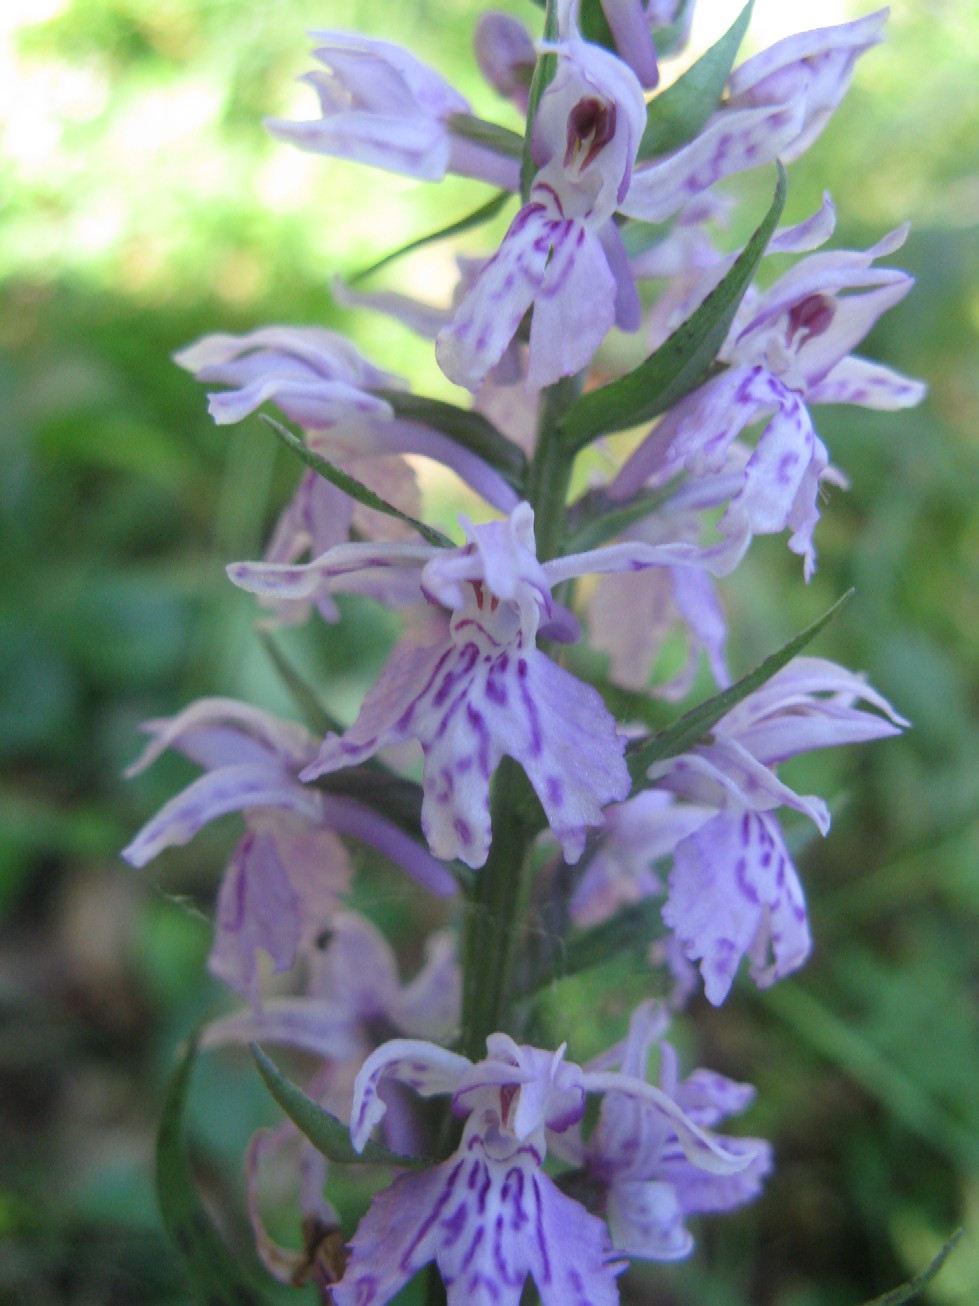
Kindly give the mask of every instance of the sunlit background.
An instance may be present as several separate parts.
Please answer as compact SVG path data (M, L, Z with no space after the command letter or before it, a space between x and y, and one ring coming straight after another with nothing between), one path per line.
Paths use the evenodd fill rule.
M512 111L474 80L468 50L478 11L464 0L4 0L0 7L0 763L0 1302L108 1306L186 1301L160 1229L151 1186L153 1133L176 1043L221 997L203 977L213 890L232 838L231 821L137 874L118 861L117 850L190 772L170 759L129 785L120 776L139 748L138 723L208 692L245 697L286 713L290 705L254 635L252 602L225 583L224 562L255 555L296 473L256 420L231 430L212 428L200 389L168 361L173 350L208 330L245 330L267 322L323 323L349 331L367 353L430 393L454 396L424 347L395 325L336 307L330 282L471 210L485 197L476 185L455 178L436 188L291 150L263 133L265 116L313 116L313 94L294 80L308 67L307 28L356 28L406 44L465 91L479 111L517 127ZM907 218L914 230L893 263L917 274L917 290L874 331L865 351L930 382L924 408L896 415L823 408L817 425L854 487L828 503L818 534L822 566L808 590L782 540L762 540L724 591L734 626L732 665L743 672L855 585L858 593L817 648L868 674L915 724L907 739L809 763L795 778L833 797L834 835L802 853L818 949L808 970L764 996L743 985L720 1014L696 1005L689 1054L761 1088L747 1129L774 1138L780 1165L762 1202L734 1218L703 1224L693 1261L635 1274L624 1299L661 1306L852 1306L921 1269L958 1222L971 1231L926 1299L944 1306L979 1302L979 718L979 241L979 7L971 0L897 0L884 45L865 56L844 107L812 151L791 168L787 220L807 216L828 187L840 213L837 248L866 246ZM241 1157L251 1129L275 1117L247 1060L208 1058L198 1073L191 1113L202 1180L242 1249ZM290 648L347 720L397 628L370 608L353 604L332 642L294 635ZM854 18L869 8L837 0L757 0L748 53L798 29ZM496 228L418 253L380 280L437 302L450 294L454 248L480 253ZM581 1041L625 1013L581 982L551 996ZM737 2L700 0L689 58L704 50L736 16ZM411 915L395 890L366 904L393 939L405 943ZM768 205L770 177L742 181L744 235ZM451 526L451 505L437 482L433 512ZM537 23L530 0L500 6Z

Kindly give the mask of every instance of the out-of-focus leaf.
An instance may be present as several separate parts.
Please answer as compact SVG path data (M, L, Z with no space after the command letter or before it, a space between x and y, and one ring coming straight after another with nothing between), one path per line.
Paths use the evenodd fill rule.
M637 154L638 160L645 160L672 152L692 139L700 132L717 106L750 20L753 0L749 0L731 27L699 60L670 86L651 100L647 112L647 122Z
M203 1306L268 1306L268 1299L252 1285L216 1230L202 1202L194 1184L182 1136L182 1122L189 1084L197 1049L196 1040L192 1040L172 1076L165 1101L156 1147L156 1181L158 1198L164 1225L179 1255L194 1299Z
M717 355L783 210L786 194L786 177L781 164L777 164L778 182L768 213L721 283L711 293L699 307L657 350L625 376L582 396L566 413L560 426L571 450L578 451L597 437L648 421L680 400L698 384Z
M931 1280L938 1274L949 1255L962 1236L964 1231L961 1227L951 1235L930 1264L910 1281L863 1304L863 1306L902 1306L918 1297Z
M329 1160L346 1164L378 1164L408 1168L429 1168L434 1162L427 1158L408 1157L392 1152L371 1140L367 1142L363 1151L359 1153L353 1148L348 1127L318 1104L296 1085L286 1078L256 1043L251 1043L251 1050L263 1079L272 1096L306 1138Z
M850 589L820 618L767 658L752 671L733 685L680 717L674 724L651 738L636 741L627 753L628 764L635 783L641 786L647 770L654 762L686 752L743 699L760 688L807 646L833 618L852 594Z
M448 436L461 446L480 457L500 472L518 492L522 492L527 473L527 459L520 447L508 439L486 418L478 412L461 408L451 403L401 391L376 390L376 394L390 404L397 416L422 423Z
M410 525L429 543L437 547L453 548L453 542L441 532L413 518L385 500L358 480L338 468L311 449L297 436L287 428L269 415L261 413L259 418L272 430L285 446L293 452L310 468L357 502L369 508L402 521Z
M411 241L388 254L372 264L362 269L349 278L351 284L357 284L400 258L436 242L462 234L489 221L501 211L512 197L509 191L500 191L497 195L465 217L433 232ZM515 137L519 144L520 137Z
M344 727L323 705L313 689L303 678L286 656L278 643L268 631L260 630L258 634L266 653L288 692L305 719L307 725L314 734L325 735L332 732L342 735Z
M525 996L547 984L607 963L612 958L627 952L643 952L656 937L663 932L660 901L647 900L623 909L607 921L588 929L577 932L565 941L561 941L554 953L534 974L524 990Z

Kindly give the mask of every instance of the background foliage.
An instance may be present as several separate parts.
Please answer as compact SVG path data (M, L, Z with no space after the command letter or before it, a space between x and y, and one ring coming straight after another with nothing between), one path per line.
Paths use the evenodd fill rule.
M198 386L167 362L171 351L207 330L243 330L268 321L319 322L351 331L364 349L433 393L450 394L424 348L394 326L342 314L330 298L329 280L472 208L483 196L459 179L435 189L300 154L265 137L262 116L310 112L312 104L290 80L306 67L306 27L357 27L401 41L435 64L489 112L509 114L471 80L467 49L476 15L468 0L404 0L394 8L356 0L9 0L0 19L0 410L3 414L0 557L0 1301L87 1304L184 1302L151 1195L152 1140L177 1042L221 997L203 973L211 898L232 831L221 827L138 875L118 862L118 848L189 772L168 758L130 785L120 775L138 749L138 723L205 693L235 694L286 712L289 707L252 631L252 603L225 583L223 562L255 555L296 470L256 420L229 432L212 428ZM977 961L979 814L979 471L976 348L979 326L978 15L971 0L912 0L895 8L887 45L867 56L834 124L790 174L789 220L808 214L828 186L841 215L838 246L867 244L908 216L915 229L896 262L919 277L913 296L879 325L866 350L932 384L925 408L895 415L821 409L818 426L854 489L834 495L820 527L821 569L808 590L782 540L761 540L726 591L735 632L732 666L740 674L820 613L851 583L858 593L816 650L864 670L916 725L904 740L808 762L795 778L836 796L833 836L803 855L818 953L803 975L762 996L745 985L719 1014L698 1003L695 1040L705 1063L760 1085L749 1129L774 1138L780 1164L763 1202L703 1230L692 1262L633 1273L631 1300L730 1306L847 1306L909 1276L963 1220L970 1232L928 1294L933 1303L970 1306L979 1298L979 967ZM190 1117L200 1179L231 1240L243 1248L240 1160L250 1130L276 1115L251 1065L209 1054L196 1071ZM290 652L321 683L338 715L351 719L364 677L379 667L395 628L371 609L348 605L350 619L323 639L290 638ZM625 984L605 1006L583 978L551 992L551 1019L578 1029L572 1051L580 1057L639 992ZM397 942L410 941L408 896L361 879L361 903ZM410 290L435 298L448 289L450 251L435 246L403 265ZM438 525L453 523L441 486L433 484ZM848 16L840 4L823 4L812 24ZM700 0L714 35L728 15ZM527 0L504 6L535 21Z

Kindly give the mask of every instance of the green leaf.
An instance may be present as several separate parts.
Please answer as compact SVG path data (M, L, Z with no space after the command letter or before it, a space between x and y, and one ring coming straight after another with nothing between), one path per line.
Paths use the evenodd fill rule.
M580 30L583 37L587 42L600 45L614 52L616 48L614 37L601 5L601 0L582 0L579 17Z
M501 211L512 197L509 191L500 191L497 195L468 215L436 231L411 241L351 276L349 280L350 284L357 284L395 261L430 244L464 233L489 221ZM521 138L515 137L518 142Z
M156 1188L164 1226L178 1253L195 1300L205 1306L268 1306L268 1299L252 1285L216 1230L195 1188L182 1136L182 1122L190 1078L197 1049L196 1037L190 1043L169 1084L156 1144Z
M643 161L672 152L692 139L703 129L719 102L750 20L753 0L749 0L731 27L706 53L669 87L652 99L648 106L646 126L637 152L637 161Z
M640 491L629 499L613 499L601 486L586 492L568 509L568 531L566 539L566 553L582 552L597 548L655 511L671 496L675 487L672 481L669 485Z
M647 359L625 376L582 396L566 413L562 423L564 437L575 453L601 435L647 422L683 398L702 380L723 343L740 302L746 292L783 209L786 195L786 178L781 164L777 164L778 182L768 213L721 283L711 292L697 310Z
M283 1075L257 1044L251 1043L250 1047L266 1086L279 1105L308 1140L331 1161L347 1164L378 1164L410 1168L426 1168L436 1163L426 1158L406 1157L390 1151L369 1139L362 1153L355 1152L350 1137L349 1128L337 1118L320 1106L302 1090Z
M523 150L523 136L500 125L473 115L462 113L455 113L448 116L447 125L452 132L487 148L499 154L515 158L521 158Z
M413 518L386 501L355 478L344 472L315 452L290 430L269 415L260 412L259 417L276 435L280 440L308 466L351 498L367 507L400 520L412 526L426 541L434 546L448 548L455 547L452 541L439 531Z
M951 1252L964 1234L964 1230L960 1228L951 1235L930 1264L910 1281L863 1304L863 1306L902 1306L918 1297L931 1280L937 1275Z
M401 391L378 390L373 392L390 404L398 417L422 423L443 433L493 467L521 494L524 489L528 466L526 456L521 448L506 437L483 415L473 410L461 408L452 403Z
M767 658L751 672L733 685L679 718L672 726L652 737L639 741L627 751L628 764L635 783L641 784L649 767L656 762L688 751L724 716L746 697L760 688L809 644L836 615L853 593L851 588L820 618Z
M660 901L646 900L618 912L610 919L589 929L572 934L566 941L559 941L557 950L536 970L524 989L523 996L527 996L547 984L605 964L613 957L621 956L624 952L645 951L651 942L663 932Z
M267 655L312 733L320 736L333 732L341 735L345 728L323 705L314 691L302 677L283 652L277 642L268 631L258 630L259 638Z
M527 201L532 183L538 168L531 153L531 145L534 121L541 97L553 78L557 68L557 55L551 51L538 54L530 88L520 177L521 195L523 202ZM546 0L543 41L554 42L558 36L558 10L557 0Z

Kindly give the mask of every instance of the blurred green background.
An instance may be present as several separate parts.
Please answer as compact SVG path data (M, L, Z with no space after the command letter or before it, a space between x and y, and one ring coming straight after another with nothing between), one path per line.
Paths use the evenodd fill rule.
M458 179L435 189L292 151L264 134L263 116L309 116L313 102L292 80L308 67L305 28L350 26L398 40L440 68L486 112L517 124L473 78L467 52L478 11L466 0L402 0L397 6L342 0L5 0L0 17L0 667L0 1303L179 1303L187 1299L158 1225L151 1185L152 1139L176 1043L219 996L203 974L213 887L233 837L230 822L137 874L118 861L118 849L191 772L169 758L129 785L120 776L139 749L138 723L212 692L288 707L253 633L253 605L224 581L224 562L255 555L295 473L255 420L229 432L211 427L200 388L168 361L173 350L207 330L242 331L272 320L348 328L370 355L430 392L451 395L424 348L399 329L360 313L349 321L330 299L330 280L475 207L484 192ZM734 627L732 666L740 674L855 585L858 593L814 650L864 670L915 724L906 739L811 763L793 777L834 798L833 837L801 855L818 944L803 975L763 996L744 985L720 1014L697 1003L690 1055L760 1086L746 1129L774 1138L780 1163L763 1200L737 1217L703 1225L691 1263L646 1269L625 1281L626 1300L711 1306L852 1306L924 1266L958 1222L968 1233L927 1299L948 1306L979 1302L979 833L979 448L979 241L979 8L968 0L913 0L895 5L886 45L866 56L842 110L813 150L790 170L789 219L805 217L828 186L840 212L837 247L866 245L908 217L914 232L894 262L918 276L915 293L876 329L864 350L930 382L927 405L906 415L822 409L817 425L854 488L832 496L819 531L821 570L808 590L782 540L761 540L725 592ZM251 1129L274 1116L250 1066L207 1057L196 1078L191 1117L205 1186L242 1243L241 1157ZM379 666L393 627L367 608L354 608L329 645L293 638L294 653L320 676L339 712L354 712L367 641ZM857 15L841 3L758 3L755 47L764 35ZM451 251L440 247L405 264L402 287L436 298L448 292ZM597 989L569 985L554 997L574 1022L611 1015ZM410 919L397 890L373 902L374 916L398 940ZM698 40L716 36L735 8L702 1ZM768 178L747 184L746 226L763 211ZM529 0L503 6L536 22Z

